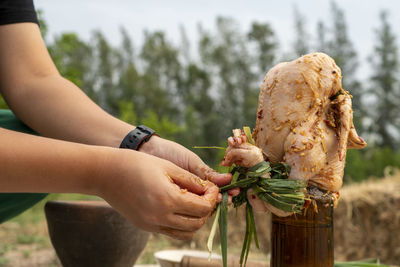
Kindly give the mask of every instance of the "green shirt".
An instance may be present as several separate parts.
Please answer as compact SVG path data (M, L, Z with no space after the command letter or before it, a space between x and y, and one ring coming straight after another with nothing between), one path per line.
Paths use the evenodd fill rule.
M18 215L27 209L31 207L44 198L49 194L43 193L0 193L0 223L10 219ZM23 123L9 110L4 109L0 109L0 127L20 132L31 134L37 134Z

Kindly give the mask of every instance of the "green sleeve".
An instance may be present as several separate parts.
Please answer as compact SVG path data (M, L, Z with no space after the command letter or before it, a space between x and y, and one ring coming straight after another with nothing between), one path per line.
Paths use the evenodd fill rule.
M0 193L0 224L20 214L34 205L47 196L49 194L41 193ZM0 109L0 127L16 131L25 133L38 135L21 121L9 110L4 109Z

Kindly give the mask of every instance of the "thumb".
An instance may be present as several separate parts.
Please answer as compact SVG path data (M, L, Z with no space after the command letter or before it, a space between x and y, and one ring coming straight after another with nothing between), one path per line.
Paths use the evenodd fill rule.
M219 173L204 163L198 156L194 154L193 158L189 160L189 171L195 174L204 180L207 180L212 182L218 185L219 186L221 186L229 184L232 179L232 175L229 173Z

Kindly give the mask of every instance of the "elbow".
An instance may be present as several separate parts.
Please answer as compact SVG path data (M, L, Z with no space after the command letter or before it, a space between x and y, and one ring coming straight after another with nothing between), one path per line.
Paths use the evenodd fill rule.
M56 80L63 79L61 75L56 71L54 72L49 72L45 73L43 72L27 73L18 75L19 79L11 79L11 81L2 84L1 88L1 92L5 100L10 107L12 109L20 104L26 104L26 100L32 100L35 98L40 96L44 90L49 87L48 85L54 83L52 82Z

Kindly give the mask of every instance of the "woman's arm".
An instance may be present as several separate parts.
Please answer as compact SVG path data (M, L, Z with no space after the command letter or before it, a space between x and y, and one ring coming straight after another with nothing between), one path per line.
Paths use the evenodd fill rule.
M101 168L106 159L106 154L112 148L102 147L97 147L74 143L62 141L21 133L0 128L0 192L36 192L40 193L51 192L79 193L97 195L99 182L92 181L93 177L99 177L102 172Z
M86 96L77 86L60 76L49 55L37 25L33 23L19 23L8 25L0 26L0 90L9 106L20 120L44 136L64 140L87 144L118 147L126 134L135 128L134 127L108 114ZM219 185L223 185L229 183L231 179L231 174L218 174L210 168L195 154L176 143L157 137L152 137L149 142L142 146L141 151L168 160L203 179L208 179ZM233 194L239 192L234 190Z
M218 189L214 184L201 180L194 175L165 160L136 151L97 146L93 146L57 140L20 133L0 128L0 192L51 192L80 193L101 196L123 215L136 225L144 230L161 233L182 239L190 239L196 231L203 225L215 206Z
M8 104L15 114L30 127L44 136L80 143L118 147L124 136L134 127L115 118L104 111L86 96L77 86L60 76L49 55L37 25L33 23L20 23L0 26L0 90Z

